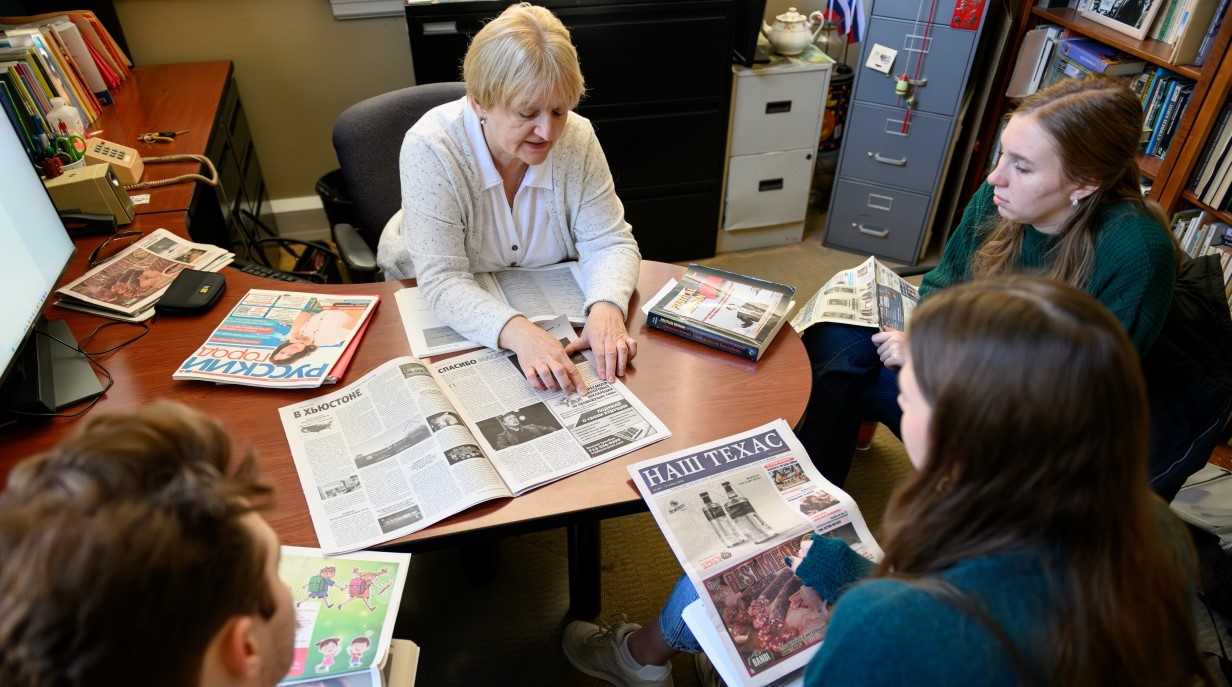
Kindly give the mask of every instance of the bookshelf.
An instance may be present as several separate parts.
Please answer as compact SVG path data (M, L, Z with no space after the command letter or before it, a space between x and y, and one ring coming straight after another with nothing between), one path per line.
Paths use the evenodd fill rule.
M1232 56L1226 55L1232 40L1232 18L1225 19L1219 29L1206 64L1200 68L1189 65L1173 65L1168 62L1172 45L1150 39L1138 40L1082 17L1076 10L1068 8L1046 8L1024 3L1010 32L1010 48L992 87L1000 102L989 111L1005 113L1010 105L1004 94L1026 31L1041 23L1055 24L1095 40L1195 81L1194 93L1177 129L1167 156L1162 160L1151 156L1139 155L1139 165L1142 175L1154 181L1150 195L1170 214L1183 206L1192 206L1214 211L1185 190L1192 170L1198 162L1204 145L1216 122L1221 106L1232 90ZM977 158L964 182L964 198L972 195L983 180L988 151L994 149L999 117L989 116L981 123L975 154ZM1213 212L1225 221L1232 221L1228 213Z

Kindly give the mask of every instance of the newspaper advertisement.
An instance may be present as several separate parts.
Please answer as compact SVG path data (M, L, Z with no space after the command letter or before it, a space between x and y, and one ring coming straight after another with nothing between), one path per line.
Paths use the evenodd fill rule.
M819 289L800 309L791 320L792 327L799 333L818 322L831 322L875 327L884 330L904 331L908 319L919 301L918 289L873 257L869 257L865 262L854 268L838 272Z
M598 378L589 357L575 356L590 391L585 398L531 389L511 359L514 354L487 349L429 364L408 355L390 360L353 383L326 395L283 407L279 412L321 548L329 555L370 547L420 530L476 504L496 498L509 497L671 436L665 425L620 383L608 384ZM573 328L561 317L549 331L559 338L573 338Z
M576 326L585 324L585 295L581 285L581 271L576 260L543 267L525 268L511 268L497 272L475 274L475 281L481 288L525 315L532 322L547 321L564 314ZM421 358L477 348L482 346L465 338L437 317L419 287L409 287L397 291L395 297L413 355Z
M797 555L801 540L815 533L842 538L859 554L876 561L883 555L852 498L822 477L785 421L781 419L737 435L629 466L629 471L684 570L697 589L724 650L722 659L739 666L740 683L757 687L771 684L803 668L825 638L829 603L802 585L783 558Z
M146 319L153 314L153 306L181 270L217 271L232 261L233 254L217 246L190 242L160 228L134 242L111 259L57 290L60 296L57 305L110 317Z
M195 380L280 388L308 388L334 383L341 377L379 300L377 295L341 295L252 289L245 294L204 343L191 354L172 375L175 380Z

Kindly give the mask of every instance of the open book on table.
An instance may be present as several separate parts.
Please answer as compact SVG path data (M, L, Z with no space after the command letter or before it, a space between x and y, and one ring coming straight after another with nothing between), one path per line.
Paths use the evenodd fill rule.
M175 380L195 380L278 388L307 388L336 383L342 376L353 355L379 301L379 296L320 294L253 289L247 292L203 344L190 355L172 375Z
M670 282L653 298L647 313L647 325L753 360L758 360L786 321L786 316L794 302L795 287L692 263L678 281Z
M531 268L510 268L497 272L475 274L475 281L488 292L498 299L521 312L532 322L549 321L563 313L574 326L585 324L585 297L580 270L577 261L568 261L548 266ZM395 297L413 355L421 358L477 348L480 344L469 341L446 324L436 315L418 287L410 287L397 291Z
M883 555L852 498L822 477L785 421L781 419L729 437L629 466L630 474L700 598L706 623L688 622L705 648L715 666L727 666L726 684L755 687L776 684L803 668L825 638L830 603L802 584L783 559L798 554L801 541L815 533L842 538L858 553L876 561Z
M800 333L817 322L828 322L858 325L902 331L919 300L918 289L873 257L869 257L865 262L854 268L838 272L819 289L800 309L791 320L792 327Z
M327 556L317 549L283 546L278 575L290 592L295 605L296 627L292 664L281 684L316 683L386 685L383 672L393 639L392 634L408 571L410 554L362 551L339 557ZM412 659L398 656L405 664ZM346 683L333 682L344 676Z
M322 549L335 553L369 547L419 530L483 501L517 495L671 436L666 426L620 381L610 384L598 378L589 350L572 356L590 391L586 397L530 388L513 353L485 349L431 364L410 356L391 359L353 383L321 397L282 407L279 412ZM565 343L577 337L563 316L545 327L550 334Z
M178 274L185 269L216 272L232 261L234 254L213 245L189 242L162 228L140 238L113 257L57 290L58 299L54 305L135 323L153 317L155 304Z

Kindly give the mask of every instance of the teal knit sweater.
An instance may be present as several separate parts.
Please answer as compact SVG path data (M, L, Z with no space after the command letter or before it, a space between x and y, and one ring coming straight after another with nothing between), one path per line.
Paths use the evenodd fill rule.
M1097 299L1122 323L1141 356L1148 352L1158 336L1171 305L1176 276L1176 254L1172 239L1153 217L1136 204L1121 201L1105 208L1096 216L1094 265L1086 291ZM992 201L993 187L985 181L965 209L961 222L946 243L941 263L924 276L920 290L922 298L933 291L971 280L970 268L973 256L985 237L980 231L987 218L998 213ZM1041 233L1028 225L1025 229L1019 264L1021 271L1029 273L1046 273L1053 261L1050 252L1058 242L1058 236Z

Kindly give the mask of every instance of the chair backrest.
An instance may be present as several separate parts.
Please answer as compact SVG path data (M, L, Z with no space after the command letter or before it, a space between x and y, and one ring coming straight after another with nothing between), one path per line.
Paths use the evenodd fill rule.
M372 97L349 107L338 117L333 128L332 139L339 162L344 186L351 201L359 232L375 253L380 234L386 223L401 206L399 154L405 132L433 107L461 98L467 90L462 82L443 82L412 86Z

